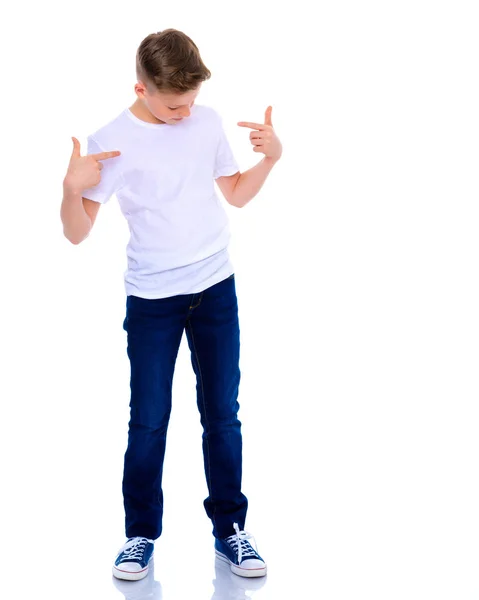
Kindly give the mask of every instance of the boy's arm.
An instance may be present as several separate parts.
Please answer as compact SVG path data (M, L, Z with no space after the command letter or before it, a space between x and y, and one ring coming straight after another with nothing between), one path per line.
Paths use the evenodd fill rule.
M236 180L232 192L228 187L230 184L226 181L225 186L230 194L229 203L238 207L243 207L259 192L272 168L281 157L282 153L282 145L272 125L272 106L268 106L265 113L265 124L261 124L250 122L239 121L237 125L255 130L250 133L250 141L253 146L253 151L265 154L265 156L258 164L241 174Z
M63 226L63 233L68 240L73 244L78 244L85 239L88 235L92 225L90 216L86 210L82 200L82 194L80 190L74 189L64 179L63 186L63 197L60 211L60 215Z
M239 172L231 176L225 176L217 178L216 181L219 187L228 203L236 207L240 208L244 206L254 197L255 197L262 187L267 177L277 160L270 157L264 157L257 165L242 173Z
M227 176L221 176L215 179L215 180L223 195L229 204L232 204L231 200L235 186L241 175L239 171L233 175Z

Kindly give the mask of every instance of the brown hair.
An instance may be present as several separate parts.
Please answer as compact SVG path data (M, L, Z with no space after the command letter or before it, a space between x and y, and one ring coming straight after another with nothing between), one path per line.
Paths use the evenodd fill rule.
M169 28L159 32L150 34L143 40L138 48L136 56L136 77L146 85L152 93L155 89L162 92L181 94L195 90L201 83L211 77L211 72L207 69L202 60L197 46L186 34L173 28Z

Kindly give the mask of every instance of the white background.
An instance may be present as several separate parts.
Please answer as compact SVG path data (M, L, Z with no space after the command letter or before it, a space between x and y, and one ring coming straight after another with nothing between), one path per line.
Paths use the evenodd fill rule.
M2 409L2 586L9 598L123 598L111 579L111 564L125 539L121 481L129 415L129 366L123 322L125 307L123 280L129 231L115 198L101 208L90 238L75 247L63 237L60 216L63 180L76 136L86 153L86 136L135 102L135 51L145 35L170 27L181 29L195 41L212 76L196 101L218 109L242 172L260 161L238 120L262 121L268 104L285 152L258 195L242 210L226 205L231 221L242 342L240 399L244 447L243 490L251 502L246 523L270 569L262 589L218 575L215 599L270 598L470 600L479 598L479 344L478 225L479 53L477 3L462 1L334 1L324 2L136 2L26 3L10 5L2 20L2 217L1 221ZM195 398L195 381L184 337L176 368L164 477L164 532L155 547L155 596L129 586L125 598L212 599L215 574L212 529L202 503L207 494L201 451L201 429Z

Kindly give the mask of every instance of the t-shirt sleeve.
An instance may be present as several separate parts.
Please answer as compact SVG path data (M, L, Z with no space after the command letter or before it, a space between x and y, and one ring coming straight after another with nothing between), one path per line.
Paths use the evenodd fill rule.
M119 163L120 156L111 158L100 161L103 166L100 172L100 182L96 185L82 191L82 196L97 202L104 204L110 200L111 196L121 188L122 184L122 178L121 169ZM93 154L105 151L91 134L87 139L87 154Z
M222 119L218 114L219 121L218 122L219 132L217 149L214 172L214 177L215 179L222 176L227 176L235 174L240 170L237 162L236 161L224 130Z

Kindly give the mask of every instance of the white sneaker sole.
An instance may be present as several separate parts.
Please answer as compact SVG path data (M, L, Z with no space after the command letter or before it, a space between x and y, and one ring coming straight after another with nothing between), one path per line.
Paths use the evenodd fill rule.
M118 579L134 581L142 579L148 575L149 567L149 563L145 568L140 571L136 572L132 572L120 569L115 565L113 565L112 570L112 574ZM150 557L150 562L152 557Z
M218 558L219 559L228 564L229 564L231 571L237 575L244 577L260 577L266 575L267 571L267 567L255 569L245 569L238 566L231 562L228 557L221 553L215 549L215 553Z

